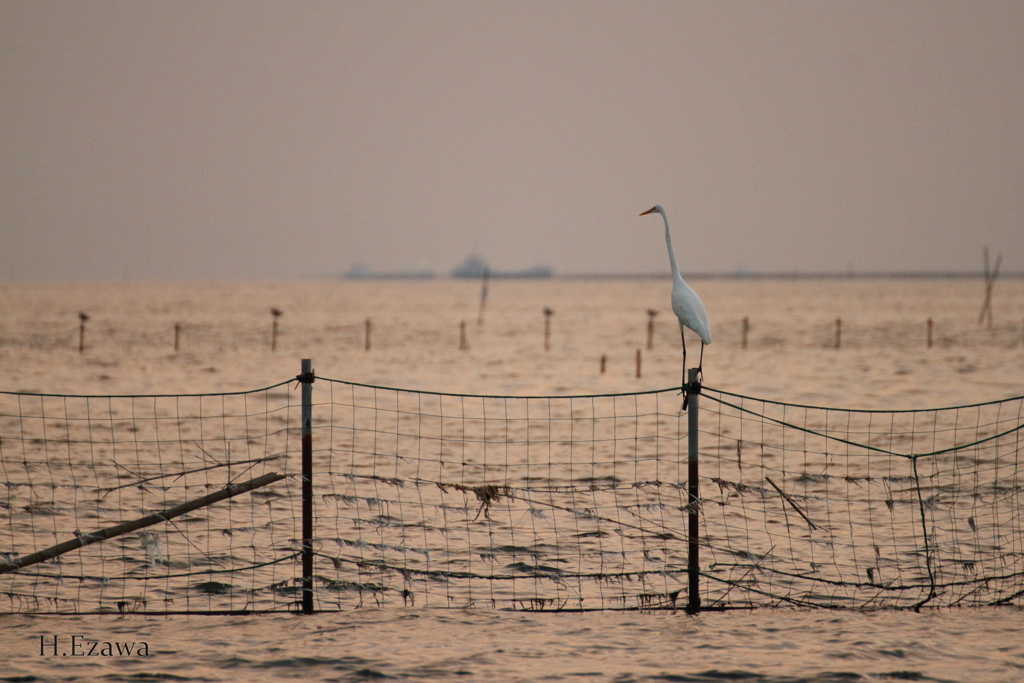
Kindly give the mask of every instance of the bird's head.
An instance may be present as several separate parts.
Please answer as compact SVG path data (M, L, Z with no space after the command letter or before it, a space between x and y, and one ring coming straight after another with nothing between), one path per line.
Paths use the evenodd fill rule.
M664 209L660 204L656 204L655 206L648 210L640 214L640 216L646 215L652 213L661 213L664 217Z

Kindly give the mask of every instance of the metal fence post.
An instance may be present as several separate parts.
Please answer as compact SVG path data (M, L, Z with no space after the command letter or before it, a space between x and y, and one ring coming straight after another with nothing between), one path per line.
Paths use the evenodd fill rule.
M688 382L691 387L697 387L697 391L691 390L688 396L689 404L688 419L688 580L689 578L687 613L696 615L701 608L699 577L700 568L699 559L699 510L698 425L699 399L698 368L691 368L688 372Z
M302 491L302 614L310 614L314 613L313 594L313 536L312 435L312 384L315 379L310 359L302 359L301 364L302 371L298 378L301 383L301 399Z

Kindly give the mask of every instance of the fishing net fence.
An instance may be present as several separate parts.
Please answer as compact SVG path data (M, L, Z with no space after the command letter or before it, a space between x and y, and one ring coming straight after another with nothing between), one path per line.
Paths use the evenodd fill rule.
M255 391L212 395L82 397L0 392L0 612L13 613L333 611L365 606L465 607L536 610L717 609L781 606L880 608L1020 604L1024 589L1024 540L1020 451L1024 397L954 408L906 411L847 410L797 405L746 397L705 386L682 413L680 390L570 397L471 396L400 390L319 378L307 370L296 379ZM700 469L690 477L691 451Z

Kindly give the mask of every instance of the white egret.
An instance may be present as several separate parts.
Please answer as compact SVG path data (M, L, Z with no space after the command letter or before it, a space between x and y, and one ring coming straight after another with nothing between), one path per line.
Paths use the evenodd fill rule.
M660 213L665 223L665 236L673 280L671 299L672 309L678 319L682 341L683 363L683 384L686 385L686 348L684 328L690 328L698 335L702 342L698 372L702 372L703 346L711 344L712 340L708 315L704 305L698 295L682 278L675 259L667 216L663 207L659 204L641 214Z

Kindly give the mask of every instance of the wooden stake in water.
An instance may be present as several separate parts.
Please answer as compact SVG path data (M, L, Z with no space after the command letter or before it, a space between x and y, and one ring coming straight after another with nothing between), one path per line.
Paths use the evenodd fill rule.
M181 327L180 323L175 323L174 328L174 351L177 352L179 351L179 343Z
M482 281L480 300L477 324L480 326L483 324L486 301L488 293L489 271L489 267L485 265Z
M748 317L744 317L742 321L742 348L747 350L748 344L749 321Z
M636 377L640 379L642 375L641 370L642 357L641 353L641 349L638 348L636 351Z
M459 348L464 351L469 349L468 345L466 329L466 321L462 320L460 323L460 344Z
M1002 255L998 255L993 270L989 272L989 258L988 247L986 246L983 253L984 262L985 290L985 296L978 323L980 326L987 319L987 326L992 328L993 322L993 318L991 302L993 288L998 274L1001 263Z
M273 317L272 328L272 336L271 341L272 351L276 351L278 330L278 318L282 315L282 311L276 308L272 308L271 311Z
M932 348L933 344L933 320L930 316L927 320L927 348Z
M600 358L600 374L605 374L606 370L606 366L607 356L603 354Z
M841 349L841 329L842 323L841 318L836 318L836 325L835 340L834 349Z
M371 330L372 326L370 318L365 319L365 350L370 352L371 346Z
M84 353L85 326L86 322L90 317L84 312L80 311L78 315L80 320L79 339L79 353Z
M544 314L545 318L544 325L544 350L546 351L550 350L550 339L551 317L555 312L550 308L544 308Z
M658 312L653 309L648 309L647 312L648 317L647 328L647 350L653 350L654 323L654 319Z

